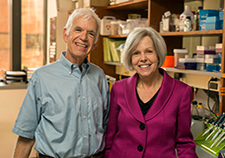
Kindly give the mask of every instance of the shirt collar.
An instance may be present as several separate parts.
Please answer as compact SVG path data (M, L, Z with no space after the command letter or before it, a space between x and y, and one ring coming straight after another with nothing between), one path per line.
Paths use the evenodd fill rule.
M66 52L62 52L62 53L59 60L66 68L68 71L69 72L71 72L71 69L78 68L78 65L76 64L74 64L68 60L65 56ZM89 69L90 65L90 63L86 57L85 59L81 66L83 70L84 69L87 71Z

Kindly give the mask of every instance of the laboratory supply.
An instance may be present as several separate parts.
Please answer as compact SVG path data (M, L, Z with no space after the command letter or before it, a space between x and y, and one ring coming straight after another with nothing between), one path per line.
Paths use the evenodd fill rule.
M200 15L200 10L204 9L201 7L203 6L199 6L197 11L196 12L195 16L194 14L194 18L195 22L194 20L194 25L193 29L194 31L199 30L199 18L200 20L199 15L200 17L199 13Z
M225 134L225 129L224 127L221 133L213 143L210 147L212 148ZM225 123L223 126L225 127Z
M194 101L194 99L191 103L191 115L194 116L198 116L199 114L197 108L197 101Z
M111 21L111 35L118 35L119 33L118 34L119 21L118 20L115 20Z
M187 56L188 54L188 50L186 49L175 49L173 50L174 54L174 67L177 68L184 68L184 67L183 63L179 63L179 58L184 58L186 54Z
M215 46L197 46L196 51L197 54L216 54L215 50Z
M163 14L160 22L159 25L159 31L160 33L164 32L163 29L163 20L164 16Z
M184 65L184 69L192 70L196 70L197 66L197 62L196 58L184 57L186 58L179 58L179 63L183 63Z
M179 26L180 24L179 29L179 31L184 31L184 21L185 21L187 16L190 16L191 18L191 23L193 23L194 15L191 11L190 6L190 5L185 5L185 10L184 11L180 16Z
M162 20L163 22L163 32L169 32L170 30L170 21L171 13L172 12L169 11L165 12Z
M204 55L200 56L202 55L196 55L196 59L197 65L196 70L200 70L201 71L205 70L205 60Z
M199 103L197 107L198 112L201 117L204 118L205 116L205 111L202 103Z
M221 71L221 67L220 64L206 64L206 71L211 72L220 72Z
M202 136L206 135L209 131L210 133L211 128L212 130L215 124L216 125L220 120L220 119L225 117L225 113L223 113L217 117L213 122L211 125L210 123L210 125L206 131L202 134Z
M218 43L215 45L215 49L216 53L222 53L222 43Z
M192 26L191 17L189 16L188 15L184 21L184 32L191 31L192 30Z
M212 138L211 141L213 141L218 135L222 130L224 128L225 120L225 118L221 124L219 124L218 130Z
M218 58L219 59L217 54L206 54L205 57L205 63L208 64L218 64L218 60L219 62Z
M221 24L220 25L221 21L219 20L219 16L211 16L206 18L205 27L206 30L217 30L222 29Z
M101 18L101 23L100 34L103 35L111 35L111 21L113 21L117 19L113 16L104 16L102 20Z
M128 14L128 19L140 19L141 18L141 14Z
M210 133L209 134L206 138L205 140L207 140L215 133L219 126L224 120L225 115L224 112L222 116L214 126L213 131Z
M206 30L206 18L209 17L215 16L219 16L219 10L213 10L207 9L209 10L200 10L199 15L199 30Z
M163 67L174 67L174 56L168 56L168 54L165 58L165 60L162 66Z

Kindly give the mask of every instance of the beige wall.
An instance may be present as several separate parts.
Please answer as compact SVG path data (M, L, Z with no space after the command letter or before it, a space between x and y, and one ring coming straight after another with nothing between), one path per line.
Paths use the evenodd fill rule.
M8 158L12 157L13 152L15 144L18 136L11 132L12 129L15 121L17 117L21 105L26 93L26 89L18 89L12 90L0 90L0 158ZM31 156L35 156L35 152L33 151Z

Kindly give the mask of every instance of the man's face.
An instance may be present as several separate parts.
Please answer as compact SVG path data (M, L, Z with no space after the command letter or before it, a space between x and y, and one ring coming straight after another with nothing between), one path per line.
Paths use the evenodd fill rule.
M93 50L95 46L94 42L95 42L97 28L97 24L94 18L93 17L89 19L82 16L74 19L73 24L71 28L68 37L66 34L66 29L63 30L63 35L65 43L67 43L67 49L66 58L73 63L78 64L77 61L83 61L89 53Z

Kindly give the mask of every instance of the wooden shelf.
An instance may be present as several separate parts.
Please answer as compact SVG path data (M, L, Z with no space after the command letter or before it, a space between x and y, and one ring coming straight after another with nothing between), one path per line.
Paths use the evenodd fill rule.
M148 7L148 0L131 0L133 1L129 1L113 5L106 7L106 9L110 9L125 10L129 10L136 9L134 10L143 9L147 9Z
M172 72L182 73L186 74L201 75L207 76L218 77L222 77L223 74L224 76L224 73L216 72L201 71L195 70L186 70L169 67L162 67L165 71Z
M105 36L103 37L114 38L126 38L128 36L124 35L108 35L110 36Z
M111 65L122 65L122 63L118 62L112 62L104 61L104 64Z
M165 36L193 36L197 35L195 36L204 35L222 35L222 30L204 30L202 31L197 31L181 32L166 32L160 33L160 35Z

